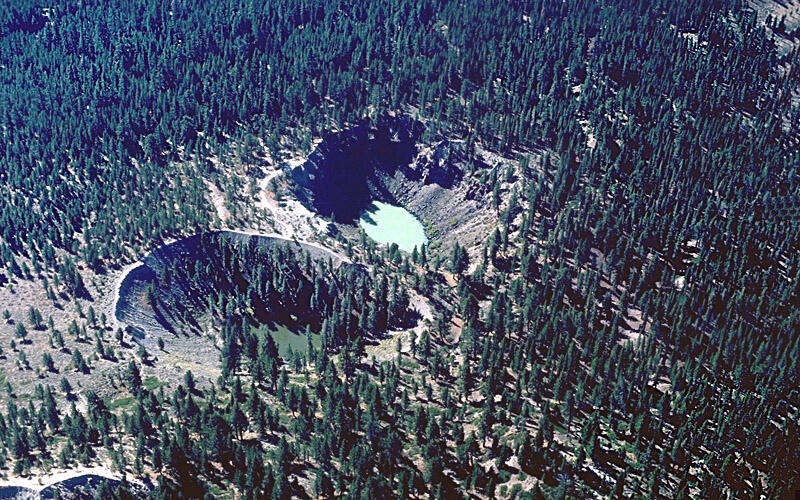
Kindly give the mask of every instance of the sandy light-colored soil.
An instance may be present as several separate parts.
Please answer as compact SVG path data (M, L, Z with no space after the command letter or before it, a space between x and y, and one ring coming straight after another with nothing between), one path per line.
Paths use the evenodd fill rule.
M12 479L0 479L0 487L14 486L27 488L39 491L54 484L70 479L87 475L95 475L115 480L121 479L121 475L104 466L94 466L90 467L81 467L70 469L53 469L48 472L38 476L24 477L16 477Z

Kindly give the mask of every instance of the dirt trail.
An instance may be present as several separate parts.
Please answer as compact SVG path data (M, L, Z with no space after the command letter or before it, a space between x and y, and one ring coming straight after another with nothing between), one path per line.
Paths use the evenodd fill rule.
M266 176L258 182L258 199L256 206L270 213L275 223L276 230L285 237L311 238L315 233L325 233L327 229L327 221L307 208L298 200L290 196L280 201L271 197L269 193L269 186L272 181L286 174L282 167L267 172ZM288 161L287 165L291 168L303 163L304 159L300 158Z

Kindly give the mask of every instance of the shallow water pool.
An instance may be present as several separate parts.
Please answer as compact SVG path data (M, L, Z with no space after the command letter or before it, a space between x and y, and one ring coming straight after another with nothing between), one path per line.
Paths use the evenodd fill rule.
M377 201L372 203L362 214L359 220L359 224L370 238L380 243L387 244L396 243L401 250L411 252L415 246L419 248L427 242L423 226L419 220L405 208Z

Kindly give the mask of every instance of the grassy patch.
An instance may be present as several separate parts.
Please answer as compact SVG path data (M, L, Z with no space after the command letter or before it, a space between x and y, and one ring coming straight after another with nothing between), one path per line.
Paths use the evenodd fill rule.
M159 387L167 385L165 382L160 381L157 377L153 376L147 376L143 382L143 386L149 391L153 391Z
M232 498L232 494L231 494L230 490L221 488L220 486L213 483L209 485L209 492L213 498Z
M304 332L294 332L290 330L283 325L276 325L271 328L265 326L262 330L262 335L270 334L278 347L279 355L286 360L290 347L293 352L305 353L307 350L307 338ZM317 350L321 345L321 335L316 334L312 334L312 345Z
M130 397L125 397L117 399L113 401L109 404L109 409L112 411L119 409L127 409L133 406L136 400L133 396L128 396Z

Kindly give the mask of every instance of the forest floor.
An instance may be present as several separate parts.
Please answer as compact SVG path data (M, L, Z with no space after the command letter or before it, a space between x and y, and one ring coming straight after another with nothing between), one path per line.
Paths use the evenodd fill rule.
M419 340L423 329L431 327L434 321L433 310L433 306L427 298L413 291L409 292L409 308L419 314L419 319L415 325L409 329L392 331L388 332L386 336L376 344L366 346L365 350L368 358L374 358L379 362L392 360L397 354L397 341L400 340L401 344L401 352L408 354L411 350L410 335L413 330Z
M287 193L286 167L293 168L301 164L306 160L305 156L296 152L287 153L289 159L284 162L273 162L267 151L261 151L267 159L259 166L246 166L236 157L215 158L211 160L224 175L217 176L216 182L206 179L208 189L207 196L216 213L221 228L225 229L276 233L284 237L311 240L328 232L328 221L307 208L293 196Z

